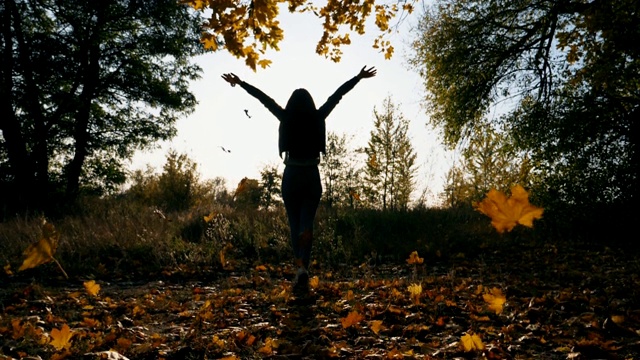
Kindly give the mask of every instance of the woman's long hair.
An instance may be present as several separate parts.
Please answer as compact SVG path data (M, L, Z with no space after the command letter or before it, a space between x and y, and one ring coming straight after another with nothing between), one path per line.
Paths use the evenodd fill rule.
M285 110L289 113L295 114L297 113L304 114L313 113L316 109L314 101L311 95L307 90L303 88L298 89L294 90L287 103Z
M279 143L280 153L287 151L293 152L297 155L307 157L317 156L321 152L325 152L325 130L324 119L319 119L317 115L317 110L313 99L310 93L304 87L294 90L287 103L285 108L286 118L280 124L279 134L280 136Z

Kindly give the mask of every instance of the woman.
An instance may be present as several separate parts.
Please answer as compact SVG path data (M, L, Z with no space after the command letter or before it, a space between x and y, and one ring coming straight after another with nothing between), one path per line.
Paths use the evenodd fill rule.
M222 78L233 86L239 85L258 100L280 121L279 130L279 155L285 154L284 161L285 167L282 180L282 194L290 227L291 241L296 264L298 268L294 283L294 290L306 290L308 286L308 270L313 239L313 223L322 192L322 188L318 165L320 161L320 153L326 153L326 133L325 120L344 95L352 89L362 79L376 76L376 71L373 66L367 70L365 65L357 75L339 87L320 108L316 108L313 99L307 90L300 88L293 92L284 109L262 91L243 81L233 73L222 74Z

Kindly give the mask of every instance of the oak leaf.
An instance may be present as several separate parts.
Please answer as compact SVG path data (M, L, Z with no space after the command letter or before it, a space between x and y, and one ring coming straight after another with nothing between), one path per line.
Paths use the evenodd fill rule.
M469 352L479 350L484 350L485 346L481 339L480 338L477 334L466 334L461 337L461 344L464 350L464 351Z
M491 223L499 233L510 231L518 224L533 228L533 220L541 218L544 210L529 203L527 191L521 185L517 185L511 188L511 195L508 199L504 193L494 189L490 190L481 202L472 204L476 210L490 217L492 221Z
M64 324L61 329L55 329L57 328L52 329L50 336L51 337L50 344L58 350L69 349L71 345L70 341L73 335L73 333L67 324Z

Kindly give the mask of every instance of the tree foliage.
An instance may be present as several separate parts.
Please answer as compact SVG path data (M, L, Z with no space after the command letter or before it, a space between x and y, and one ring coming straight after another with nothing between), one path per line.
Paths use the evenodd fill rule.
M47 0L39 1L10 0L0 3L0 21L3 30L0 40L0 55L2 59L0 93L0 173L3 189L11 198L3 196L3 200L36 209L46 205L54 208L59 204L47 198L47 194L58 193L71 200L85 187L100 191L124 181L123 161L129 159L135 150L149 147L158 140L168 139L175 134L174 122L181 116L193 110L196 100L188 88L189 81L198 77L200 69L189 61L192 56L202 52L199 36L200 18L186 7L171 0L146 2L121 0L110 1Z
M168 212L184 211L194 206L200 200L211 194L215 197L220 195L220 186L216 186L216 182L201 182L196 163L185 154L181 154L174 150L170 150L167 154L161 173L156 174L154 168L149 168L145 171L138 170L133 172L130 177L132 181L131 186L125 191L125 195L130 197L147 206L153 206Z
M491 189L505 191L517 184L529 187L534 176L531 172L533 166L527 155L519 153L513 145L512 139L503 131L493 128L491 124L486 123L477 127L477 131L470 135L461 152L461 159L447 174L444 192L443 196L446 204L451 206L478 201Z
M395 3L384 3L373 0L352 1L330 0L319 5L299 0L254 0L250 1L226 0L181 0L196 9L210 14L203 28L202 41L206 48L214 51L223 48L238 58L244 58L247 65L255 70L257 66L266 67L272 62L261 57L269 49L278 50L278 44L285 36L278 20L279 12L285 5L290 13L312 13L322 22L323 32L317 44L316 52L336 62L340 61L342 53L340 46L351 44L350 33L364 34L367 21L372 17L380 34L374 41L373 47L379 49L388 60L392 55L395 49L384 36L392 32L391 19L402 18L413 11L414 0L401 0Z
M443 127L446 142L453 146L470 133L496 110L501 114L489 119L495 122L504 122L506 130L520 150L529 152L547 193L557 200L575 203L609 203L628 200L637 194L638 164L638 124L640 101L640 56L637 44L640 39L640 3L632 0L597 1L587 2L575 0L552 1L536 0L501 1L441 0L428 7L418 27L411 64L423 78L427 94L426 98L431 124Z
M353 208L357 206L361 187L360 179L362 171L358 168L356 156L359 155L349 146L351 138L344 134L340 135L334 132L329 132L327 136L327 146L326 153L319 167L323 181L323 199L330 208L339 207L346 207Z
M367 156L367 160L364 171L365 195L370 206L386 209L406 209L410 200L410 196L415 186L415 174L417 170L415 166L416 154L408 136L409 121L405 118L391 98L387 97L383 103L383 107L381 112L374 108L374 129L370 134L370 139L364 151Z
M260 204L264 209L269 209L282 203L281 190L282 177L277 166L275 165L266 165L260 172L261 181L260 182L261 193Z

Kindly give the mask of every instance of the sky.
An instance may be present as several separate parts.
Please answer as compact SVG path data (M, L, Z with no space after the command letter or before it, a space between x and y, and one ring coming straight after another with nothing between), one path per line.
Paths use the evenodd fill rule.
M429 205L437 205L436 196L442 191L445 173L453 164L455 155L442 146L439 132L427 125L428 119L423 106L424 90L422 80L415 70L409 68L407 61L410 52L411 30L417 19L418 11L403 21L398 33L389 38L396 51L390 60L371 46L377 33L375 26L368 26L366 35L351 34L351 44L342 47L343 53L341 61L337 63L315 53L315 47L322 34L322 22L311 14L291 14L285 10L280 13L279 19L284 32L284 39L279 45L279 51L268 51L265 56L273 62L266 69L258 68L255 73L243 61L223 51L203 55L194 60L203 68L202 77L191 84L191 89L198 101L195 111L177 122L177 136L170 141L158 143L157 150L137 152L130 164L130 170L144 169L149 166L160 172L170 149L185 154L196 163L202 180L224 177L229 189L233 190L243 177L259 179L260 171L266 166L277 166L280 172L285 168L278 153L278 120L258 101L239 86L232 87L220 77L225 73L235 73L244 81L260 89L284 107L293 90L304 87L309 91L318 107L342 84L357 74L363 66L377 68L376 77L361 80L354 89L347 93L326 120L327 130L353 137L349 145L353 149L365 146L373 129L374 107L381 110L384 99L390 97L404 117L410 121L409 137L417 154L416 199L426 188Z

